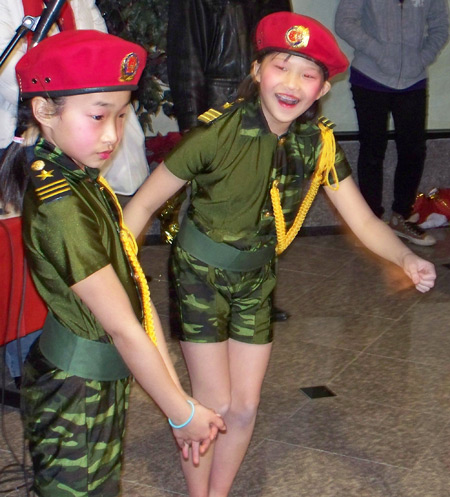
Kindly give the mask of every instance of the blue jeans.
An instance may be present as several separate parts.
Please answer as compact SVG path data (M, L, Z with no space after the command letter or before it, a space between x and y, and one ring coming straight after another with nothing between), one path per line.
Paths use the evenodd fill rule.
M12 378L21 377L22 367L32 345L41 334L42 330L38 330L20 338L12 341L6 344L5 356L5 360Z

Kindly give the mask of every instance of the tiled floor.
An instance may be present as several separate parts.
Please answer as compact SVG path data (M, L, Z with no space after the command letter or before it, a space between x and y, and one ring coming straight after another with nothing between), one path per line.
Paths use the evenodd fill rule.
M276 303L293 315L286 323L276 325L274 350L266 378L254 437L231 494L236 497L449 497L450 489L450 228L435 231L439 241L435 247L413 249L436 263L438 278L436 288L425 296L414 290L399 270L369 255L348 235L299 237L280 262L280 279ZM133 389L126 442L126 462L123 477L124 497L163 497L187 495L175 448L165 420L136 384ZM168 330L167 271L168 247L157 245L143 248L143 265L152 278L151 293L164 325ZM3 420L3 434L0 438L0 469L14 461L4 441L5 432L19 459L22 445L19 412L6 407ZM336 396L311 400L299 388L326 385ZM184 384L189 384L177 342L170 341L170 350ZM11 478L2 471L0 491L22 483L17 471ZM10 496L25 496L23 489L4 494Z

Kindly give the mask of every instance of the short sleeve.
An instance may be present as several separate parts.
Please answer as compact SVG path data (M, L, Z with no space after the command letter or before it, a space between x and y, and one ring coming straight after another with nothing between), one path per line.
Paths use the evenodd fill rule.
M66 284L70 286L84 279L110 263L110 259L105 248L107 242L105 238L107 231L103 226L104 222L99 214L96 216L88 206L83 204L81 200L75 196L69 196L47 204L43 204L37 209L31 222L28 227L29 233L29 239L28 248L35 257L32 257L33 264L41 264L46 267L50 264Z
M164 161L167 168L176 176L181 179L188 181L192 180L195 176L205 171L212 163L216 154L218 143L218 135L216 126L214 124L207 126L202 126L192 129L184 138L168 155Z
M335 166L335 167L339 181L341 181L352 174L352 170L350 165L341 146L336 142ZM329 174L329 180L330 184L334 184L334 179L332 174Z

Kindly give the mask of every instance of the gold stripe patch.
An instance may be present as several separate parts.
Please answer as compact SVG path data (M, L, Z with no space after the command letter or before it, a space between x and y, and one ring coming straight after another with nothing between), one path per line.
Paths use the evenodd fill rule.
M63 187L58 190L56 190L50 193L43 192L38 194L38 195L41 200L45 200L52 197L59 195L65 192L70 191L70 187Z
M203 122L208 123L216 119L222 115L223 114L215 109L210 109L198 117L198 121L199 120Z
M35 189L36 192L39 192L55 186L62 185L60 184L68 185L68 184L67 180L63 179L62 179L55 181L47 185L42 186Z

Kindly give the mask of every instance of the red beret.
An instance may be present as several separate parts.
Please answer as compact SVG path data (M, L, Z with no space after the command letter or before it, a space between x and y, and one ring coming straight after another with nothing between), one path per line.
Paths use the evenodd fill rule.
M16 66L16 73L22 98L37 96L59 96L110 91L128 90L132 91L137 89L139 79L145 66L146 52L141 46L112 35L93 30L71 30L62 32L47 38L31 49L20 59Z
M339 47L332 33L324 26L313 18L290 12L277 12L264 17L259 23L256 29L256 51L279 51L304 56L324 65L327 69L330 78L337 74L345 71L349 65L348 60Z

